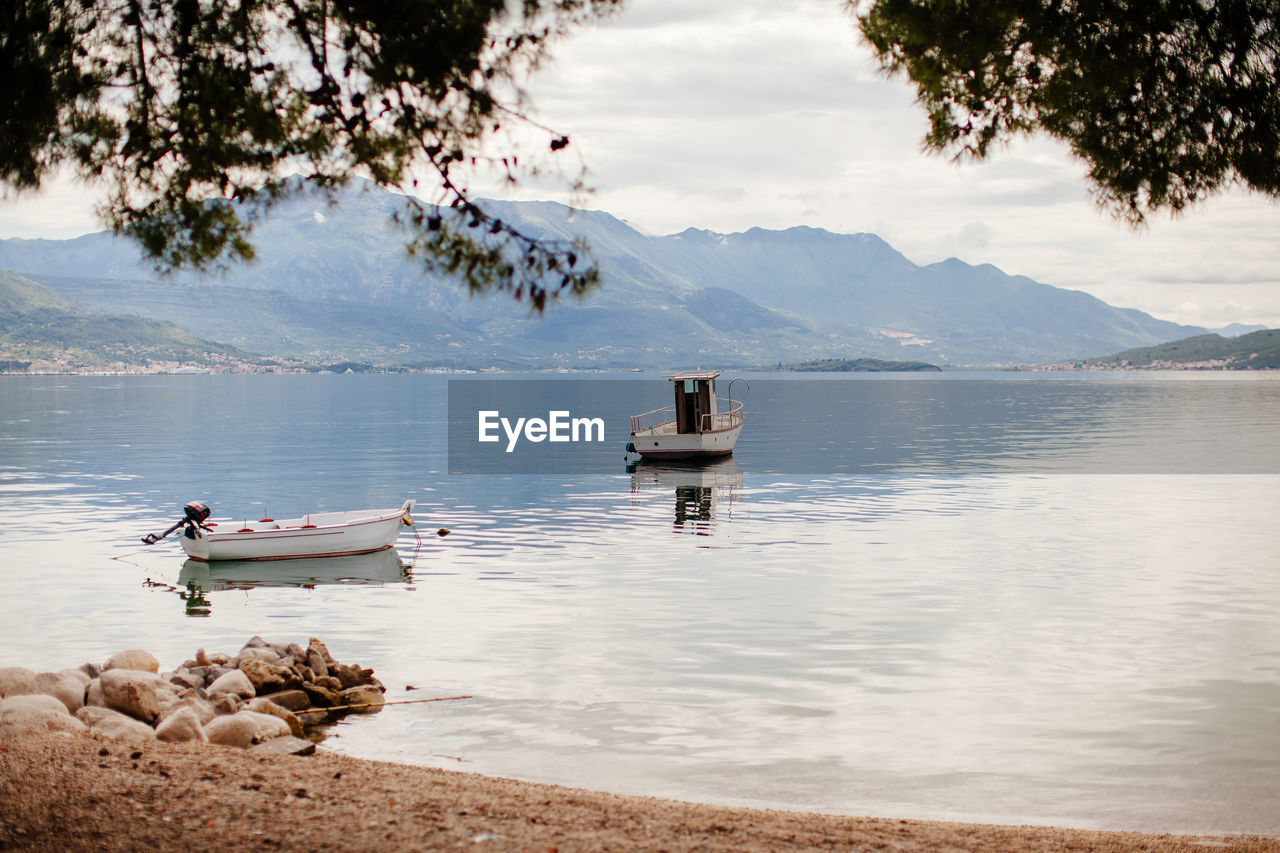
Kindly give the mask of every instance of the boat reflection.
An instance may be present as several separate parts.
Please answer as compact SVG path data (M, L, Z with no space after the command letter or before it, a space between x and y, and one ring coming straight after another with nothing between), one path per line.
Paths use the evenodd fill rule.
M185 561L179 574L178 584L190 615L206 615L211 607L207 592L230 590L246 590L264 587L293 587L311 589L321 585L376 585L413 582L412 566L405 563L394 548L368 554L265 561L222 561L208 562L191 559Z
M632 470L631 491L634 496L647 491L672 489L675 496L673 532L697 535L709 535L713 529L717 513L724 515L727 509L729 516L740 494L743 481L743 473L732 456L703 463L657 462L642 459Z

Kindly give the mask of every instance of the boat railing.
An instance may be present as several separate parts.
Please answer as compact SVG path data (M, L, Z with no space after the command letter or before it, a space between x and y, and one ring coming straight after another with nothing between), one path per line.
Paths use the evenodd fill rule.
M730 429L744 424L743 402L728 400L724 398L717 398L717 408L722 410L715 414L703 414L702 419L702 432Z
M669 405L664 407L631 417L631 434L637 434L655 429L676 420L675 405Z
M715 414L703 414L701 421L701 432L729 429L744 424L743 403L722 398L717 398L718 408L723 409ZM631 434L640 434L676 421L676 412L673 404L641 414L631 416Z

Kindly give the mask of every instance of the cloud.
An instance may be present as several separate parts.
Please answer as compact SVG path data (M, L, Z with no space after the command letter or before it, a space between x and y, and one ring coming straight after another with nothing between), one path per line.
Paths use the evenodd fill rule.
M1271 287L1280 287L1280 269L1264 270L1256 269L1233 271L1223 271L1219 266L1189 272L1169 273L1152 276L1152 282L1160 284L1194 284L1199 286L1216 287L1228 285L1263 285Z
M962 245L973 248L982 248L987 246L994 235L993 230L983 222L976 221L969 223L962 227L957 237L957 241Z
M94 211L94 207L99 201L99 193L89 190L67 175L59 174L46 181L38 193L29 192L7 195L0 200L0 237L64 239L103 229Z

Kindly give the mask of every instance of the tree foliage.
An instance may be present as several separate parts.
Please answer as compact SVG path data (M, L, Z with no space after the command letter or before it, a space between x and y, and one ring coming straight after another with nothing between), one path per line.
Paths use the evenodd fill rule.
M1086 165L1100 203L1136 225L1154 210L1178 211L1235 183L1275 198L1280 192L1280 0L1009 0L853 0L861 29L887 72L908 74L932 123L925 147L961 157L984 157L993 144L1040 129L1066 141Z
M109 189L103 216L115 231L134 237L161 267L204 267L253 256L252 224L278 202L303 188L285 175L300 171L330 195L355 175L366 176L386 187L407 189L423 171L432 203L410 202L400 219L410 231L409 248L429 267L457 273L475 290L504 289L541 310L548 297L594 287L599 273L580 245L537 239L486 213L467 191L466 174L475 166L495 165L513 182L532 168L515 150L492 153L492 140L505 123L540 133L548 156L569 146L567 138L527 119L518 82L544 58L547 45L569 28L610 11L620 0L80 0L8 0L0 10L0 69L10 101L0 115L0 183L17 190L36 189L51 172L65 166Z

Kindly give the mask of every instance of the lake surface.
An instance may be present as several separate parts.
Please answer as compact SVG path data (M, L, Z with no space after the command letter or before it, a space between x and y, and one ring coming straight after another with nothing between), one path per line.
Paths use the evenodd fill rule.
M747 427L733 460L702 470L622 465L622 442L606 448L617 467L575 475L449 474L449 381L439 376L0 377L0 664L55 669L141 646L172 667L202 648L233 651L254 634L285 641L322 637L339 659L374 667L392 700L470 694L469 701L398 706L333 727L326 745L351 754L637 794L841 813L1198 832L1280 833L1280 524L1280 379L1268 376L937 374L821 377L841 403L820 429L778 376L748 376ZM311 510L395 506L412 497L422 546L406 531L397 548L408 569L385 554L338 564L299 563L270 569L187 566L174 539L145 550L138 537L169 526L189 499L207 500L217 517L291 516ZM625 376L636 385L636 413L665 403L665 382Z

